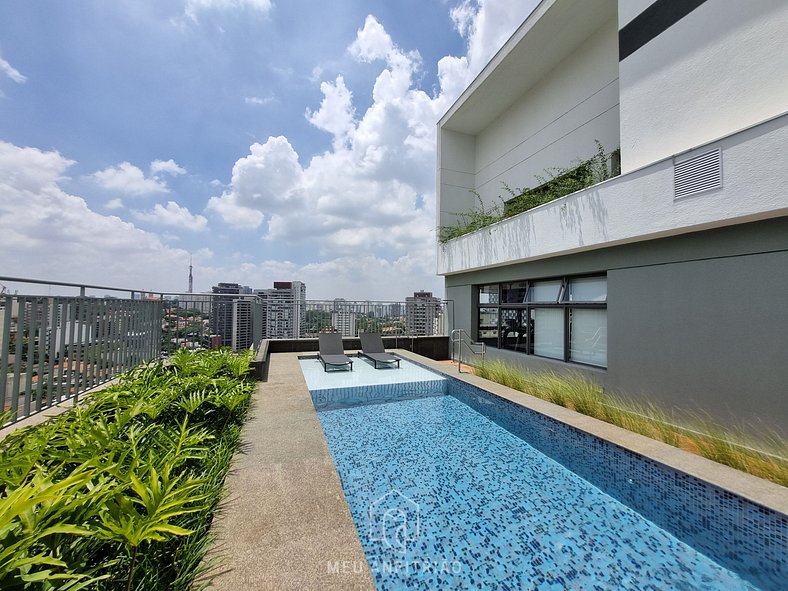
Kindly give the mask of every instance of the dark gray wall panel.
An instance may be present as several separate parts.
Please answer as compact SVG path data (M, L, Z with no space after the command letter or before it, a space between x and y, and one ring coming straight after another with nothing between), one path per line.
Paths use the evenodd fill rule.
M470 334L475 330L474 321L471 317L472 303L471 299L473 290L471 285L467 283L463 285L458 285L451 287L446 286L446 299L454 302L449 305L450 325L450 329L463 329Z
M608 275L608 386L635 396L647 396L684 409L700 409L715 417L740 419L752 423L761 419L785 430L788 425L788 252L780 252L610 271Z
M788 218L784 217L715 229L446 277L447 297L455 297L455 325L467 329L473 323L472 286L480 284L602 272L608 272L608 370L602 371L491 349L490 356L506 358L535 369L579 369L609 388L634 397L644 396L665 406L699 410L730 423L731 418L756 424L760 421L788 433Z

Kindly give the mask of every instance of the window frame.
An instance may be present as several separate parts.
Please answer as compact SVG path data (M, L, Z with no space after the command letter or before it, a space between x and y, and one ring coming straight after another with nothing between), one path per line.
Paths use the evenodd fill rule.
M510 350L542 359L549 359L598 369L607 370L607 360L605 366L586 363L571 359L571 309L607 309L607 291L604 301L570 301L571 282L578 279L593 278L604 279L607 285L607 273L586 273L588 274L528 279L519 279L476 285L476 303L474 312L478 329L475 338L495 348ZM533 310L538 308L559 309L563 310L563 355L559 358L534 354L534 335L535 327ZM525 346L520 348L519 343L521 336L521 331L508 331L505 338L503 334L504 325L503 310L522 312L527 321ZM531 302L533 285L548 281L561 281L555 302ZM487 314L492 308L497 309L497 344L491 344L491 338L481 339L478 331L481 326L481 313L483 308ZM526 291L522 302L502 302L504 285L526 283ZM487 288L497 285L498 304L480 303L479 296L482 288ZM517 332L518 336L514 348L507 347L505 342L509 337L509 332Z

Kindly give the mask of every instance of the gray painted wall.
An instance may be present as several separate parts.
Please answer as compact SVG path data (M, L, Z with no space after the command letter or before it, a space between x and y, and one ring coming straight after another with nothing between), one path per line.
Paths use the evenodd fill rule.
M690 234L445 277L447 297L455 297L455 325L466 329L475 322L471 301L474 285L521 279L532 279L608 271L608 369L603 371L488 348L490 356L511 360L536 369L581 370L608 388L635 397L645 397L666 407L702 412L726 422L741 421L756 426L762 423L788 433L788 218L780 218Z
M474 334L478 327L478 318L472 318L473 315L468 313L476 302L472 301L474 296L471 284L465 284L446 288L445 298L450 301L453 301L453 319L451 313L449 318L450 324L449 330L458 329L463 329L470 334Z
M760 418L781 427L788 435L788 268L788 251L610 271L608 275L608 386L633 395L653 397L680 408L701 409L714 416L735 417L749 423L757 423Z

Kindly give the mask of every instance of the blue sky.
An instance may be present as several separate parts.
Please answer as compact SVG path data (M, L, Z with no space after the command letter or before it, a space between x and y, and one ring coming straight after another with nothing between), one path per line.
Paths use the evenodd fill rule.
M344 0L333 2L268 0L72 1L0 2L0 274L168 291L185 291L189 257L194 257L195 290L207 290L219 280L269 288L273 281L301 280L307 283L307 298L400 299L421 288L442 294L442 279L435 276L435 123L537 3L501 0Z

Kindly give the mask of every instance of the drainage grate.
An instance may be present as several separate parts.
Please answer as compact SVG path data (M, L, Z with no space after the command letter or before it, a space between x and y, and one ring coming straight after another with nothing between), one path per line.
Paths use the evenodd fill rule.
M720 149L716 149L679 162L674 162L674 199L679 198L722 187L722 161Z

